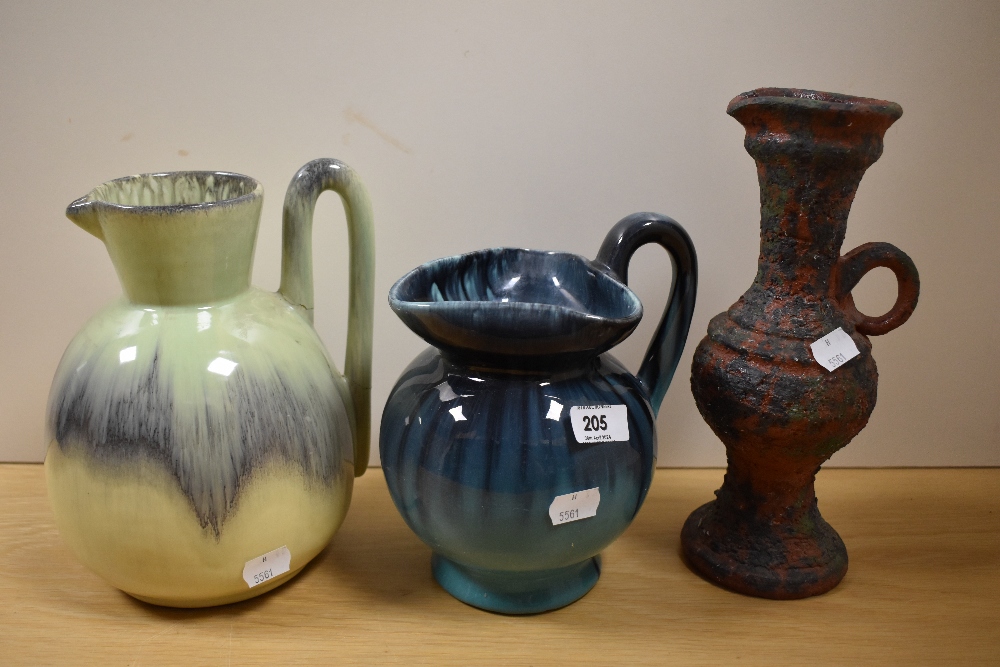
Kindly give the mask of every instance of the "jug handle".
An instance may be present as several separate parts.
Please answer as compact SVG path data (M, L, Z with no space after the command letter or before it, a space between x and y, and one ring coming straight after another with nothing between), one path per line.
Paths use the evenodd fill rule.
M370 404L374 291L374 238L372 209L366 190L356 173L347 165L337 160L324 158L311 161L295 174L286 192L283 210L283 233L281 281L278 293L300 310L309 322L313 323L314 300L311 238L314 208L319 195L326 190L335 190L340 196L346 212L349 241L349 291L348 324L344 369L344 375L349 391L354 450L355 475L360 476L367 468L370 443Z
M920 286L918 270L908 255L893 245L879 242L862 244L841 257L836 264L836 296L842 307L856 324L857 332L870 336L886 334L904 323L912 314L917 304ZM877 267L889 268L895 274L897 281L897 298L890 311L880 317L871 317L859 312L855 305L851 292L865 274Z
M649 243L658 243L668 252L672 260L672 289L664 312L640 367L637 378L647 393L654 415L658 414L660 406L673 376L685 344L694 310L697 287L697 259L694 246L685 230L671 218L652 213L637 213L626 217L611 229L604 241L597 256L597 262L607 267L609 274L628 285L628 265L633 254L640 247Z

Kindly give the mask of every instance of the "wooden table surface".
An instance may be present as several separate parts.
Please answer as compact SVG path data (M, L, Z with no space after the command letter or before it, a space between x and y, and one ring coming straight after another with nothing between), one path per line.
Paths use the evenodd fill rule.
M679 532L686 514L711 497L722 478L722 470L658 470L646 505L625 535L605 551L602 578L592 592L570 607L532 617L509 617L478 611L451 598L431 579L428 550L406 527L391 504L381 472L375 468L358 480L351 511L330 546L295 580L254 600L213 609L176 610L140 603L105 584L76 561L59 539L47 502L41 465L2 465L0 473L0 665L369 665L783 665L847 664L851 665L1000 664L1000 469L824 470L816 485L823 515L839 530L850 552L850 570L840 586L824 596L800 601L772 601L739 596L712 585L687 569L679 554Z

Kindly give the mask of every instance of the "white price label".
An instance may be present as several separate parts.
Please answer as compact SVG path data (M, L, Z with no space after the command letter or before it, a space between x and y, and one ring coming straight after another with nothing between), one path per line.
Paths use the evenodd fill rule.
M574 435L578 443L585 444L601 442L629 441L628 414L627 405L594 405L592 406L573 406L570 410L571 423Z
M555 497L549 507L549 516L554 526L595 516L600 502L600 496L599 487L589 489Z
M254 587L279 576L289 571L291 555L286 545L246 562L243 571L243 577L250 588Z
M812 353L816 361L828 371L832 371L860 354L854 340L839 327L810 345Z

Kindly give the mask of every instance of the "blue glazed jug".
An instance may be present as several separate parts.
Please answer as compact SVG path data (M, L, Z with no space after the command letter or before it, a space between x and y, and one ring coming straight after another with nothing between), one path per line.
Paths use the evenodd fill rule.
M695 249L682 227L669 218L644 212L625 218L608 233L595 262L573 254L508 248L490 249L433 261L406 274L389 291L390 306L409 327L433 346L417 357L398 379L382 415L380 440L381 462L392 498L408 525L433 550L432 567L436 580L457 599L482 609L509 614L535 613L562 607L582 597L595 585L600 573L600 552L624 531L639 510L649 488L657 455L655 417L683 349L695 302L697 274ZM670 300L636 377L607 352L633 332L642 316L641 302L627 286L627 265L637 248L652 241L664 247L673 259L674 277Z

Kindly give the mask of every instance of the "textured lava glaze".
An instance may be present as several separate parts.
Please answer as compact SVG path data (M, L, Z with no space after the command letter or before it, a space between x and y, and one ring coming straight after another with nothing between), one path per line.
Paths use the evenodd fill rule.
M609 234L596 263L570 254L510 249L486 250L431 262L404 276L390 291L390 304L403 321L432 345L405 370L391 393L382 416L380 442L382 464L392 498L409 526L434 552L432 568L438 583L461 601L491 611L519 614L547 611L576 601L595 585L600 573L600 552L626 529L646 497L656 461L655 415L683 345L693 308L696 273L694 250L679 224L652 213L628 217ZM678 274L668 308L638 377L633 376L606 351L632 332L642 314L640 302L623 283L630 254L645 242L658 242L671 252ZM574 436L569 413L574 406L625 405L629 440L582 444ZM597 488L601 498L596 516L554 526L548 511L557 496Z
M248 285L263 191L253 178L215 171L144 175L108 182L69 206L68 217L106 243L126 296L96 314L70 343L57 370L49 398L46 468L49 496L60 532L77 557L111 584L144 601L190 608L232 602L258 595L287 581L326 546L346 514L358 465L358 436L368 439L367 391L370 356L371 281L358 284L352 299L353 375L340 376L311 325L312 276L307 260L312 207L323 189L335 189L351 202L352 264L370 263L370 208L355 176L339 161L319 160L305 166L292 181L286 201L285 246L281 292L273 295ZM251 589L243 577L244 563L284 545L291 553L290 571ZM359 327L370 340L358 346Z
M822 593L839 584L847 569L847 551L839 535L819 514L813 483L821 464L864 428L875 406L878 375L868 336L886 333L906 321L916 305L920 280L908 256L887 243L868 243L841 257L840 252L851 204L865 170L881 156L883 133L903 112L897 104L815 91L767 88L740 95L731 102L727 111L747 128L745 146L756 161L761 191L761 249L757 276L749 290L728 311L713 318L693 358L691 384L698 410L727 447L728 469L716 499L692 513L682 531L683 551L692 565L710 579L741 593L779 599L801 598ZM900 283L894 308L882 317L867 317L856 310L850 292L863 275L877 265L892 269ZM808 345L839 327L852 337L861 354L830 373L815 361Z

